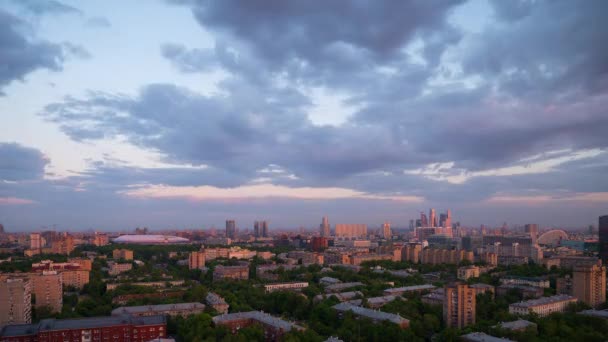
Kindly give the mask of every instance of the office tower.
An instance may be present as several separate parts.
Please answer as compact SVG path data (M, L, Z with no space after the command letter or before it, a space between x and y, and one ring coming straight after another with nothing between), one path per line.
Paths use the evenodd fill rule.
M409 223L409 230L414 230L415 228L415 224L414 220L410 220Z
M584 302L592 307L596 307L602 304L606 301L606 266L590 265L588 266L576 266L573 270L572 288L573 294L578 300Z
M453 283L445 286L445 296L443 304L443 311L444 321L447 327L449 327L461 329L467 326L475 324L476 308L476 299L475 290L469 287L468 285L460 283Z
M599 255L602 260L602 262L607 263L608 261L608 215L604 215L599 217L599 223L598 227L599 231Z
M392 238L392 234L390 224L389 222L384 222L382 226L382 234L383 238L387 239L391 239Z
M417 219L415 222L415 227L417 228L422 227L422 221L421 219Z
M452 229L452 221L451 210L449 209L447 209L445 222L443 227Z
M525 227L525 233L529 234L532 240L532 244L536 244L536 242L538 235L538 225L536 224L526 224Z
M446 227L447 214L443 213L442 212L439 216L439 227Z
M329 237L330 235L330 227L327 215L322 218L322 222L320 225L320 233L321 237Z
M32 275L33 292L35 296L35 308L49 307L52 312L61 312L63 303L62 290L63 292L63 283L62 274L55 271L45 271L41 274Z
M39 233L31 233L30 236L30 249L38 249L42 248L42 241L41 234Z
M4 227L1 223L0 225L0 234L6 233L5 232Z
M259 238L257 237L261 237L260 222L261 221L255 221L254 224L254 237Z
M9 278L0 280L0 308L0 327L9 324L27 324L31 323L31 281L26 278L19 278L13 279Z
M190 253L189 258L189 269L201 269L205 267L205 252L203 251L199 251L197 252L195 251Z
M269 237L268 221L261 221L261 231L262 237Z
M236 237L236 224L234 220L227 220L226 223L226 237L233 239L237 238Z
M336 231L335 233L336 237L341 238L350 239L363 238L367 238L367 226L364 224L336 224Z
M426 215L422 212L421 211L420 226L423 227L429 227L429 223Z
M429 216L429 221L430 227L435 227L437 226L437 222L436 213L435 209L430 209Z

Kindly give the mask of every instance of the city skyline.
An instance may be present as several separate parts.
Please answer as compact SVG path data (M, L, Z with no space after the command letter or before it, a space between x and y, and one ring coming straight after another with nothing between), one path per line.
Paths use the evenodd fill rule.
M441 224L443 210L451 209L449 221L468 226L536 223L541 227L580 228L597 224L608 204L608 113L606 46L608 30L602 16L608 9L608 2L530 1L449 0L434 5L426 2L355 2L341 5L313 1L276 3L161 1L147 3L3 0L0 5L0 100L0 222L8 232L39 231L43 229L119 231L146 225L155 231L177 227L223 227L231 218L251 228L261 218L272 223L270 229L304 227L317 229L324 215L333 223L361 223L376 228L389 221L393 229L406 226L430 208L437 209L432 225Z

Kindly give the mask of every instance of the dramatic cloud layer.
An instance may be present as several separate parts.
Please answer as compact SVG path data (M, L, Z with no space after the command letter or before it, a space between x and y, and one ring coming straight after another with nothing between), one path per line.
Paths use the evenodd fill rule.
M250 198L252 208L279 195L297 201L338 199L346 212L349 203L383 203L389 208L407 203L410 213L429 205L458 207L463 212L484 208L494 215L501 205L509 215L520 215L535 220L529 206L545 205L543 216L563 219L558 208L577 208L579 214L567 224L593 214L607 196L608 146L608 26L602 16L608 12L607 1L490 1L486 22L472 29L474 1L353 1L349 2L297 1L242 2L244 1L169 1L167 6L178 5L189 10L211 44L197 46L179 38L158 43L158 53L176 74L205 82L218 76L211 92L161 79L157 83L143 84L135 93L103 92L91 88L85 96L71 95L47 105L39 115L75 141L88 144L119 140L159 155L166 167L156 168L99 162L91 163L88 170L60 181L39 180L48 189L70 204L73 198L86 202L86 194L112 199L128 207L150 202L159 207L201 201L212 207L211 202ZM38 68L60 70L65 51L78 56L78 46L36 43L19 34L17 19L7 14L0 24L0 57L9 67L0 70L0 87ZM19 189L19 183L4 191L5 198L26 198L43 204L35 189ZM313 116L331 101L341 110L323 112L328 120ZM91 25L109 26L109 20L90 20ZM14 152L26 148L8 144ZM18 168L35 169L26 162Z

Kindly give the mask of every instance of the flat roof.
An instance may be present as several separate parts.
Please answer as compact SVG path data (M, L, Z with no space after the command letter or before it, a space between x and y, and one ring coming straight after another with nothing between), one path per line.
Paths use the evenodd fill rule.
M585 310L578 313L578 314L595 317L601 318L608 319L608 310Z
M407 287L391 288L383 290L386 292L407 292L411 291L430 290L436 288L434 285L430 284L422 284L424 285L405 286Z
M212 318L213 322L216 324L225 322L229 322L233 320L242 319L252 319L285 331L289 331L293 328L300 328L300 327L287 321L275 317L260 311L250 311L248 312L242 312L219 315Z
M527 320L519 319L519 320L508 322L503 322L498 325L502 328L511 330L516 329L514 330L527 328L529 326L536 326L536 324Z
M513 306L521 307L525 308L554 303L565 301L577 300L574 296L566 295L561 295L557 295L549 297L544 297L516 303L510 304Z
M333 306L333 308L339 311L351 311L355 314L361 316L370 318L375 320L388 321L396 324L409 323L409 320L406 319L397 314L388 313L382 311L365 308L348 303L340 303Z
M486 334L482 332L475 332L464 335L462 335L461 338L467 341L476 342L514 342L511 340L497 337Z
M3 337L32 335L46 331L70 330L75 329L91 329L111 326L128 325L150 325L165 324L166 320L165 315L155 315L153 316L140 317L124 316L108 316L84 318L72 319L45 319L36 324L7 325L2 330L0 335Z
M198 302L190 302L186 303L166 304L153 305L131 306L119 307L113 310L112 310L111 314L114 316L122 314L132 314L150 312L163 312L175 310L190 310L194 309L203 310L205 309L205 305Z

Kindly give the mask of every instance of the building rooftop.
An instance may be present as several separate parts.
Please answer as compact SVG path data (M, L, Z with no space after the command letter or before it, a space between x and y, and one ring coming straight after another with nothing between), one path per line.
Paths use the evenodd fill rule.
M504 322L499 324L498 326L505 329L511 330L515 330L524 329L530 326L536 326L536 324L532 322L525 320L519 319L519 320L508 322Z
M297 329L301 329L301 327L284 320L272 316L263 312L259 311L250 311L248 312L242 312L226 314L216 316L212 319L215 324L227 322L240 319L252 319L267 325L273 326L274 328L281 329L284 331L289 331L293 328Z
M383 305L390 302L395 300L397 297L392 295L388 295L386 296L375 297L367 298L367 300L368 304L373 305Z
M482 288L486 289L493 288L495 287L492 285L481 283L475 283L477 284L472 284L468 286L471 288Z
M516 303L510 305L519 307L526 308L542 305L554 303L565 301L576 300L576 298L572 296L568 295L560 294L562 295L557 295L549 297L544 297Z
M341 281L339 279L331 277L326 277L328 276L320 278L319 282L322 283L328 283L332 284L341 283Z
M360 282L348 282L346 283L341 283L329 285L326 288L326 290L333 291L349 288L358 286L362 286L366 285Z
M485 334L486 333L480 332L474 332L464 335L462 335L461 338L466 341L475 342L514 342L511 340L497 337Z
M404 323L408 323L409 325L409 320L406 319L397 314L388 313L377 310L374 310L353 305L349 303L341 303L333 306L333 308L339 311L345 312L346 311L352 311L354 314L372 319L374 320L387 321L400 325Z
M155 315L153 316L140 317L124 316L109 316L85 318L73 319L45 319L36 324L7 325L1 331L0 336L5 337L31 335L39 333L37 332L77 329L88 329L97 328L120 325L148 325L165 324L166 320L165 315Z
M165 304L155 305L148 305L136 306L120 307L112 310L111 314L114 316L124 314L134 314L150 312L163 312L177 310L205 310L205 305L198 302L190 302L188 303Z
M514 279L532 281L547 281L549 280L545 277L530 277L520 276L510 275L506 275L500 278L503 279Z
M227 304L226 303L226 301L220 296L212 292L208 292L207 296L206 297L206 301L211 305Z
M608 310L585 310L578 313L578 314L595 317L601 318L608 319Z
M410 286L395 288L391 288L384 290L384 292L391 293L397 293L414 291L431 290L437 288L433 285L429 284L425 284L421 285L418 285Z

